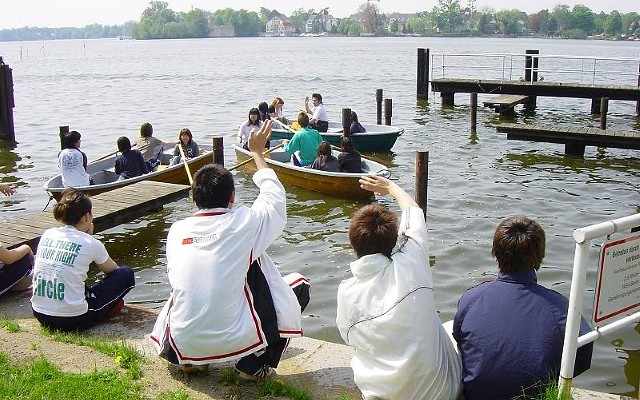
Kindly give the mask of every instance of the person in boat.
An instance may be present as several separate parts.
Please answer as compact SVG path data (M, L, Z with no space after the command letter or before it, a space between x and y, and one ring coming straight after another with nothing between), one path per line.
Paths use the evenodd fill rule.
M167 236L166 251L168 278L171 288L170 297L157 318L150 337L159 355L173 364L179 364L185 372L194 372L198 369L205 369L207 364L234 361L240 378L254 380L272 377L290 337L302 337L301 313L309 301L309 285L307 279L296 273L283 277L265 250L281 235L286 223L286 194L274 171L268 167L262 152L271 131L271 121L267 121L258 131L252 131L248 139L248 147L258 169L252 178L260 192L251 206L237 205L233 174L221 165L207 165L195 173L191 196L199 210L193 215L172 225Z
M283 112L284 100L280 97L276 97L272 100L271 105L273 107L275 111L275 118L279 121L289 126L290 122L290 121L285 117Z
M297 121L301 128L301 129L292 136L291 140L284 140L284 151L291 155L292 163L297 166L306 166L312 164L316 158L317 151L318 147L323 140L318 131L309 127L309 115L305 112L299 112Z
M247 143L250 132L254 129L260 129L263 123L260 119L260 113L258 108L250 108L248 115L248 119L241 124L238 131L237 138L237 143L243 147L243 148L247 149Z
M188 128L184 128L179 131L179 143L175 146L172 158L169 165L172 166L178 164L182 162L182 158L180 148L181 147L184 154L187 160L197 157L199 154L199 149L197 143L193 140L193 136L191 132Z
M349 137L343 136L341 139L341 151L337 157L341 172L356 173L362 173L362 161L360 153L354 148L353 141Z
M367 131L366 130L363 125L359 123L357 114L355 111L351 111L351 117L350 134L364 133Z
M76 131L71 131L63 134L62 141L63 149L59 152L58 157L59 167L61 171L62 185L65 187L78 187L89 186L91 183L91 178L87 171L87 155L79 149L81 145L81 134Z
M131 144L129 138L125 136L120 136L117 141L117 147L121 154L115 159L115 173L120 177L117 179L121 180L136 177L145 174L149 172L148 166L139 150L131 148Z
M340 282L337 293L337 327L345 343L356 350L351 363L355 382L362 393L362 399L409 399L454 400L458 398L461 388L461 362L454 345L443 327L435 305L433 277L429 263L428 234L423 211L408 193L391 181L380 176L370 175L360 179L361 187L372 192L393 197L401 211L400 222L396 214L380 204L366 205L352 215L349 228L349 241L358 259L349 265L353 276Z
M268 108L269 106L267 102L260 102L258 106L259 113L259 118L262 123L268 119L269 119L268 112Z
M274 107L269 105L267 113L269 118L273 121L272 129L284 130L285 129L282 123L278 120L276 111Z
M312 115L309 125L320 132L328 132L328 119L325 107L322 101L322 96L318 93L313 93L311 99L312 104L313 108L309 105L310 101L308 96L305 97L304 105L307 113Z
M45 230L40 240L36 254L33 275L33 291L31 302L33 315L43 327L67 332L84 330L93 327L105 319L118 313L124 305L124 297L135 285L134 273L131 268L117 265L110 257L102 243L92 236L94 231L92 209L92 203L89 197L74 188L66 188L61 194L61 199L53 208L54 218L65 225ZM85 285L91 263L95 263L99 270L106 274L103 279L89 287Z
M460 298L453 322L453 336L459 348L463 365L463 388L465 400L497 400L515 397L537 398L549 382L557 382L563 349L568 300L560 294L538 284L536 274L545 255L545 232L538 223L524 216L511 216L500 222L493 236L492 255L497 262L499 273L495 280L482 283L470 289ZM590 368L593 342L577 349L573 377ZM580 335L592 331L584 317L581 322Z
M339 164L337 158L332 155L332 151L331 146L328 142L324 141L320 143L318 148L316 160L312 164L310 168L330 172L339 172L340 170Z
M140 135L136 140L135 146L142 154L144 159L148 166L149 171L154 170L161 160L161 156L165 148L169 148L178 142L165 142L153 136L153 126L148 122L142 124L140 128Z
M29 245L24 244L12 249L8 249L0 242L0 295L11 290L21 290L27 288L31 283L30 275L32 271L34 258L33 252ZM6 196L10 196L15 193L15 189L8 183L0 183L0 191Z

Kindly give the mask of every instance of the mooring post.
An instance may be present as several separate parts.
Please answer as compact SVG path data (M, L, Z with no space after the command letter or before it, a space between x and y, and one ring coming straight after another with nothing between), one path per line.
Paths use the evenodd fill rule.
M600 129L605 130L606 130L607 119L608 107L608 100L610 100L606 97L602 97L600 101Z
M584 157L585 149L586 146L584 144L576 143L565 143L565 155L569 156L578 157Z
M347 137L351 135L350 129L351 125L351 109L349 108L342 108L342 120L343 136Z
M64 135L67 133L69 133L69 126L59 126L59 134L60 144L61 150L65 148L64 145Z
M476 132L477 124L477 102L478 96L477 92L474 92L470 93L470 104L471 122L470 120L471 126L471 132Z
M14 101L13 90L12 69L4 63L0 55L0 139L4 140L15 141L15 133L13 117L13 109L15 106Z
M219 136L214 136L212 140L213 141L212 145L213 155L213 163L218 165L224 166L224 156L223 137Z
M428 100L429 73L429 68L430 49L418 48L417 57L417 98L423 100Z
M416 151L415 160L416 175L415 182L415 201L422 209L426 219L427 209L427 199L428 175L429 151Z
M383 94L383 90L381 89L376 89L376 123L379 125L383 124L382 123L382 110Z
M636 112L640 117L640 100L636 102ZM640 87L640 64L639 62L638 73L638 87Z
M392 99L386 99L384 100L385 118L385 125L391 125L392 113Z

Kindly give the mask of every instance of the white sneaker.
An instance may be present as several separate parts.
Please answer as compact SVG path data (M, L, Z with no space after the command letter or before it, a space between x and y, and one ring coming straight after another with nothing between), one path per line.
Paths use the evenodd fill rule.
M238 373L238 379L246 381L259 381L271 379L275 379L277 377L277 373L274 368L267 365L263 365L260 369L253 374L249 374L242 371L236 368L236 372Z

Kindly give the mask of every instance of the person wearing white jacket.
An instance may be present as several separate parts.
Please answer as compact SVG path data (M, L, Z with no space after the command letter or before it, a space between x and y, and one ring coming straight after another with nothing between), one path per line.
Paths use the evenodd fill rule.
M267 121L259 131L250 133L248 145L258 169L252 178L261 191L251 207L241 206L234 207L235 194L232 174L220 165L205 166L194 175L193 198L199 209L193 216L174 223L169 230L166 247L168 278L172 289L170 297L156 320L151 337L160 356L190 372L193 367L214 363L237 360L236 368L241 378L254 380L272 377L290 337L302 337L301 312L309 301L308 281L301 274L291 274L285 281L266 251L270 244L279 237L286 223L286 198L284 189L273 170L267 167L262 151L271 131L271 122Z
M434 302L432 273L429 264L427 228L423 212L409 195L395 183L378 176L368 176L360 179L361 187L382 195L389 194L397 201L402 213L399 227L397 215L380 205L367 205L352 215L349 231L350 242L358 258L349 266L354 277L341 281L337 296L337 326L344 341L356 350L351 362L355 382L362 393L364 399L407 400L456 400L461 393L461 360L448 335L442 327ZM393 251L398 239L400 240L397 250Z

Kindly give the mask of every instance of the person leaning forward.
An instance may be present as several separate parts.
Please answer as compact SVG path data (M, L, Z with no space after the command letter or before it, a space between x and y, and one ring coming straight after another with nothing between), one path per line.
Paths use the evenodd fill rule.
M494 232L492 254L498 263L499 273L497 279L477 285L466 292L459 301L453 324L453 336L458 344L463 364L463 392L466 400L496 400L517 398L537 398L549 382L556 382L560 367L568 306L568 300L560 294L537 284L537 273L545 254L545 232L538 223L524 216L512 216L502 221ZM574 368L574 377L590 368L593 342L578 348ZM585 334L591 330L584 317L581 322L580 334Z
M267 121L259 130L250 132L248 146L258 169L252 178L261 191L251 206L234 206L235 198L233 175L221 165L206 165L195 174L192 195L198 210L193 216L174 223L169 230L166 247L168 278L172 289L170 297L156 320L151 338L159 355L174 364L180 364L187 373L196 366L237 360L236 367L240 377L253 380L272 377L289 339L302 336L301 312L309 301L309 285L307 279L296 273L282 277L278 269L266 252L267 248L281 235L286 223L286 197L284 189L273 170L267 167L262 151L271 131L272 121Z

